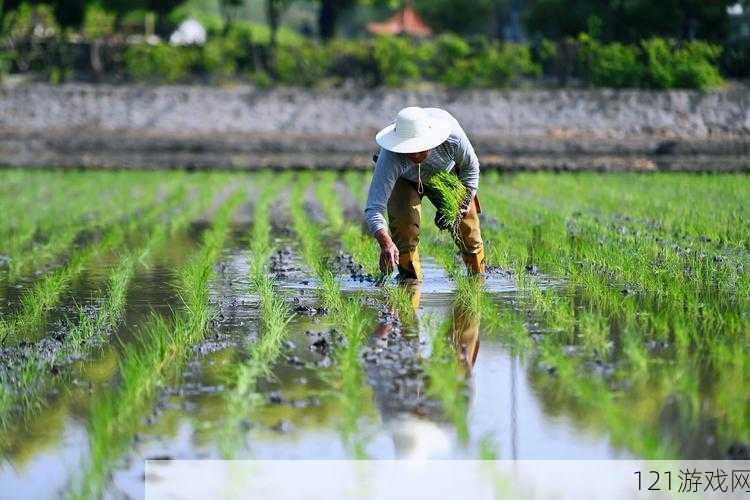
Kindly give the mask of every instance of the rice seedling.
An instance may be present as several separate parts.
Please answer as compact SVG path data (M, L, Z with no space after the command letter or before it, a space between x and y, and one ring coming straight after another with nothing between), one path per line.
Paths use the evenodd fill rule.
M333 324L338 326L346 341L344 351L337 354L338 364L337 368L341 375L339 395L345 408L344 421L341 428L344 439L349 445L355 458L365 458L365 440L359 431L359 423L366 408L372 404L371 396L364 388L364 378L359 360L360 352L374 319L374 313L354 298L345 298L333 269L329 265L324 243L324 231L316 224L312 223L306 215L303 206L304 194L312 181L311 176L303 174L292 192L290 202L290 213L294 230L300 242L304 259L321 284L320 299L326 308ZM343 219L329 208L328 212L332 217L330 221L334 234L341 233L344 228ZM350 237L356 237L354 233L350 231Z
M182 197L172 198L169 204L152 208L140 218L131 218L126 225L114 225L103 235L100 241L93 242L80 251L73 254L68 264L54 271L38 282L23 296L19 310L13 318L0 320L0 343L16 343L22 340L35 340L49 312L58 302L63 293L70 285L74 279L84 271L89 261L122 245L128 235L143 230L148 230L162 212L170 206L179 202Z
M443 170L432 175L424 184L425 192L428 193L436 208L435 223L441 229L449 230L454 235L458 234L458 225L460 221L460 214L461 208L468 205L470 193L460 180L455 174Z
M33 271L42 271L75 246L82 235L93 234L106 229L109 225L120 224L142 209L155 203L160 190L175 192L181 181L181 176L170 177L161 182L151 179L143 181L141 175L122 178L122 173L115 173L114 178L97 176L79 179L79 183L72 186L63 185L56 196L33 196L34 203L42 208L29 207L34 214L43 214L38 217L20 215L6 241L7 245L2 251L9 259L6 280L11 283ZM81 203L80 199L87 199L90 203ZM134 207L133 198L139 201Z
M535 267L568 280L567 290L540 292L534 278L522 280L529 306L559 333L545 337L545 364L566 367L571 384L581 384L580 376L598 363L615 363L614 371L595 397L628 379L654 381L655 375L688 382L673 389L689 402L699 393L694 376L686 376L690 366L706 366L702 359L718 359L700 374L704 380L722 377L733 360L726 353L746 339L747 253L742 247L748 231L736 201L747 192L746 184L738 188L734 179L713 179L709 182L699 176L648 176L616 175L605 178L593 175L564 177L539 175L490 180L488 203L501 225L487 232L494 243L489 257L517 270L517 277ZM726 449L733 439L746 440L750 430L735 419L690 405L684 414L691 416L683 425L695 428L706 417L719 420L719 447ZM667 456L663 444L650 446L635 442L631 446L653 456ZM625 392L632 398L654 399L639 385ZM744 404L737 402L724 407L724 412L748 415ZM732 378L732 387L748 387L748 378L737 373ZM665 345L663 352L655 357L647 345ZM687 443L673 445L670 457L680 449L689 454ZM716 202L727 207L717 218L713 216ZM637 421L641 432L654 421ZM575 393L581 398L594 397L580 392ZM692 203L684 203L688 192ZM716 388L713 397L724 390Z
M21 374L13 385L7 381L11 374L7 370L0 379L0 430L8 427L11 410L14 415L23 414L41 405L39 399L47 385L51 380L47 375L53 365L58 371L72 355L83 354L84 344L100 340L113 331L122 320L126 305L126 295L137 268L145 269L151 266L155 251L166 245L168 234L183 230L192 219L207 206L209 202L215 195L215 185L210 184L204 186L200 195L190 208L180 211L165 224L156 225L143 245L124 254L108 276L106 288L103 292L104 299L93 317L84 309L80 307L76 325L71 321L60 347L51 354L42 355L36 351L29 355L15 371Z
M228 236L233 212L242 200L242 193L237 193L229 198L218 211L211 228L204 233L201 248L177 273L175 286L183 302L183 310L177 311L172 321L155 314L142 329L137 343L127 346L121 360L118 383L111 391L104 391L95 398L91 406L89 435L90 451L85 471L70 496L74 498L96 498L100 495L118 458L126 452L145 410L149 408L160 385L166 380L177 373L185 361L192 347L203 337L212 315L207 286L212 275L214 265Z
M258 197L254 210L254 221L249 240L250 244L248 259L250 266L250 290L259 296L259 340L247 346L249 357L246 361L235 367L228 378L233 389L227 393L228 416L222 428L221 449L225 457L233 457L242 443L242 422L250 416L254 408L266 400L257 388L258 378L270 376L272 364L278 359L281 352L282 342L287 332L287 326L294 315L268 273L267 266L274 249L271 239L271 226L269 216L269 209L278 195L278 188L289 182L289 174L272 180L265 178L260 182L269 187Z

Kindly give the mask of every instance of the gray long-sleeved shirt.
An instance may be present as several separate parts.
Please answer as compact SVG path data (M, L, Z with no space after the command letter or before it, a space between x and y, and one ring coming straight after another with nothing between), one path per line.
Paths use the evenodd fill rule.
M479 162L474 150L466 134L456 119L447 111L437 108L426 108L425 111L430 115L440 119L449 121L452 125L451 133L447 140L432 150L426 160L421 163L421 176L424 183L434 174L439 171L450 171L457 167L460 178L466 187L473 192L478 191L479 175ZM385 215L387 204L396 181L400 177L414 182L418 181L417 165L408 160L405 154L395 153L381 148L370 185L365 212L368 228L371 234L386 227Z

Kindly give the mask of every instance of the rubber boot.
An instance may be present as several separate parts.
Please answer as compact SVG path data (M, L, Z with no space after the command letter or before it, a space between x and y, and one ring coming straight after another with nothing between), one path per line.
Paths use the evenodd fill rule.
M410 252L400 252L399 257L398 270L400 279L411 279L421 281L422 275L420 260L418 250L416 249Z
M485 258L483 249L480 249L478 253L471 254L463 253L462 256L467 269L469 275L474 275L483 274L485 271Z

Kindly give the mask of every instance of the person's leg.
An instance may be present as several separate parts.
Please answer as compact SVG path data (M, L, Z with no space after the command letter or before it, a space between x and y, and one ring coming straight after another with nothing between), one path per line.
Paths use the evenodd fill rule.
M456 243L462 253L462 257L466 265L469 274L477 274L485 272L485 259L481 234L479 216L480 209L478 200L475 196L468 211L459 224L458 232L455 236Z
M418 251L421 217L421 199L416 189L410 182L400 178L396 182L387 206L390 234L399 252L399 274L403 277L421 280L422 276Z

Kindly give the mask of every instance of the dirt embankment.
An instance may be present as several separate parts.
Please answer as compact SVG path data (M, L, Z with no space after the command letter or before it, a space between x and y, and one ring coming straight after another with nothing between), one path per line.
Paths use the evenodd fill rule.
M263 90L245 86L226 88L190 86L27 85L0 88L0 166L178 167L225 168L289 167L368 168L374 145L373 136L402 106L440 106L452 112L468 131L485 168L520 169L750 170L750 91L739 89L712 93L591 90L510 91L412 91L377 89L308 90L290 89Z

